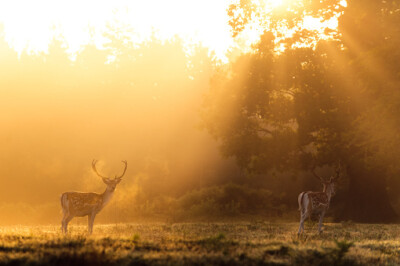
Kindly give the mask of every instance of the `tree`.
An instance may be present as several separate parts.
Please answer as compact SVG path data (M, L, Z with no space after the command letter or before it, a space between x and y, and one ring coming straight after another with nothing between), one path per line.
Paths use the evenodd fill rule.
M399 137L397 128L400 124L392 115L398 113L398 96L399 62L395 48L398 44L398 3L349 1L348 6L340 20L339 39L327 41L319 40L314 47L296 48L292 44L301 41L304 36L311 36L315 33L301 32L290 39L279 41L286 43L287 49L279 55L275 52L277 36L273 30L264 34L253 53L244 55L214 78L204 109L204 118L207 128L221 142L221 150L225 155L235 157L239 166L248 171L266 174L272 169L284 170L309 169L315 165L333 165L339 161L346 167L348 187L342 198L344 208L335 212L337 218L368 222L385 222L394 220L397 216L390 204L387 188L388 178L398 172L394 158L398 158ZM333 13L333 6L338 5L338 1L323 1L326 6L316 5L309 9L311 14ZM364 19L374 18L372 31L364 28ZM254 12L255 8L249 8L251 2L245 2L242 14ZM379 61L379 68L371 63ZM242 20L242 26L249 20ZM379 131L373 124L379 124ZM298 17L292 21L301 21ZM384 57L387 61L379 60Z

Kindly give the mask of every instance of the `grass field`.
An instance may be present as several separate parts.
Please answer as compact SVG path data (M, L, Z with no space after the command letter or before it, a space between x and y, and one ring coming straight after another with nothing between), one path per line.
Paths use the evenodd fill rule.
M306 232L302 237L297 236L297 223L244 222L242 223L195 223L173 224L129 224L95 225L94 234L89 237L86 233L86 226L72 225L68 236L61 235L59 226L26 226L0 227L0 265L120 265L239 265L363 265L367 264L382 265L400 265L400 225L373 225L346 223L338 224L326 224L324 232L320 235L316 233L317 224L310 222L306 225Z

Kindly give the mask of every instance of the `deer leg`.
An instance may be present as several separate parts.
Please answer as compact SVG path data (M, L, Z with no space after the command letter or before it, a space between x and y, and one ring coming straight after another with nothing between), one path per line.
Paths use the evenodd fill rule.
M65 220L67 216L67 215L64 211L63 217L61 223L61 227L62 225L61 230L62 228L62 233L64 233L65 224Z
M65 234L67 234L68 231L67 226L68 228L68 223L72 220L73 216L68 214L66 214L66 216L65 214L62 222L63 232Z
M311 217L311 212L308 210L306 210L304 214L304 216L302 224L302 229L304 233L304 223L306 219Z
M62 223L61 221L62 229L62 233L67 233L67 219L69 215L69 214L66 210L63 214Z
M320 215L319 224L318 229L319 233L322 233L322 224L325 212L322 212Z
M303 213L301 211L300 214L300 220L299 225L298 234L300 234L302 230L303 217Z
M299 227L298 234L301 234L299 233L304 232L304 222L307 218L309 215L309 214L306 210L305 212L301 212L300 224Z
M95 219L96 214L94 213L90 214L88 216L88 233L91 234L92 234L93 230L94 219Z

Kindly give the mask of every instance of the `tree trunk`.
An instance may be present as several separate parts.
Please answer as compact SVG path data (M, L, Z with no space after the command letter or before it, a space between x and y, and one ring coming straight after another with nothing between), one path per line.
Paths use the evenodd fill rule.
M384 172L377 169L367 169L362 165L354 166L354 165L348 168L349 185L348 190L344 198L344 208L339 214L339 219L344 220L350 220L358 222L375 223L384 223L397 221L397 215L391 205L386 188L386 180Z

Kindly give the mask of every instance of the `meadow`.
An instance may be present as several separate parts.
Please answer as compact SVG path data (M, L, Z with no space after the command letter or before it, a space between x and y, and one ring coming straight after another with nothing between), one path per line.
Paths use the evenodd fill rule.
M367 264L384 265L400 265L400 226L396 225L341 223L326 223L324 232L320 235L316 233L317 223L307 221L305 235L297 236L298 223L273 223L261 221L221 223L180 223L174 224L162 223L95 225L93 235L86 235L86 225L72 225L67 236L61 235L59 226L0 226L0 265L134 265L302 265L363 265Z

